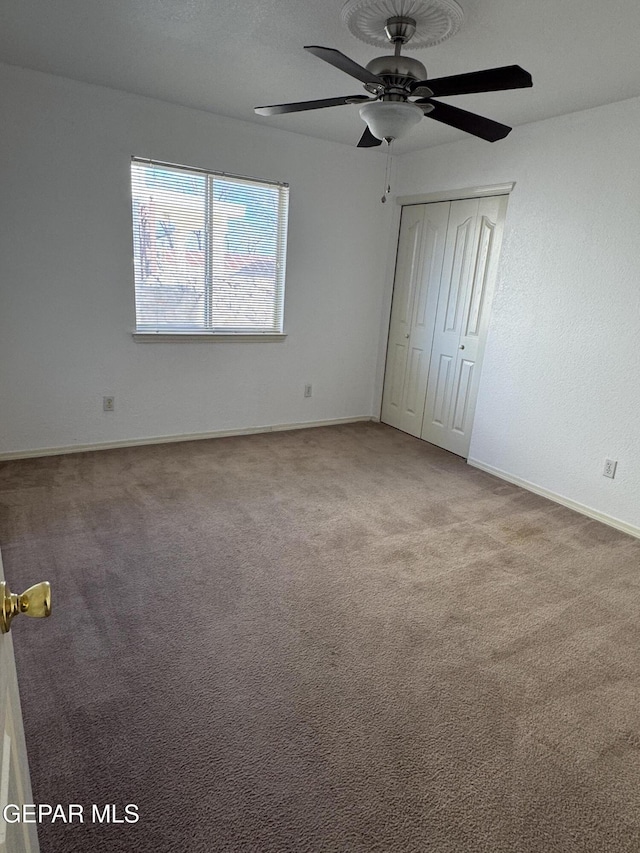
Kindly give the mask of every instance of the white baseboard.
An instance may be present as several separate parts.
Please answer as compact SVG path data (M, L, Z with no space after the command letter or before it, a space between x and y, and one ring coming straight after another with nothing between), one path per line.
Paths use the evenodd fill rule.
M546 498L591 518L637 538L640 538L640 527L628 523L559 494L514 475L493 467L470 457L467 461L470 465Z
M143 438L82 445L42 448L30 450L14 451L0 453L0 461L6 461L102 450L207 439L302 429L362 422L369 422L374 419L370 416L361 416L309 422L277 424L239 429L220 430L204 433L147 437Z

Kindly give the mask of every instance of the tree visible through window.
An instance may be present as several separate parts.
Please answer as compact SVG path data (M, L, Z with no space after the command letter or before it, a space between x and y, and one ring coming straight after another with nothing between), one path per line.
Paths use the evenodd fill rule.
M137 332L282 333L288 199L288 186L134 159L131 166L133 233Z

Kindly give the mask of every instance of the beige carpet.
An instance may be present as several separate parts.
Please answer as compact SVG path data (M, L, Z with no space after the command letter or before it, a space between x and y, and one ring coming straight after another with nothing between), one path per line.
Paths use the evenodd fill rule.
M138 804L141 818L136 825L41 827L42 853L255 851L259 853L467 853L640 851L640 542L469 467L460 459L383 425L355 425L11 462L0 465L0 538L7 576L17 589L46 577L54 584L55 613L46 623L16 619L14 632L35 796L37 802Z

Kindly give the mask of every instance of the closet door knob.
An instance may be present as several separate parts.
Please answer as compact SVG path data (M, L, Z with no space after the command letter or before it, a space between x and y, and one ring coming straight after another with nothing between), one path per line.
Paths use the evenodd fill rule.
M23 614L27 616L38 618L48 617L51 612L51 590L49 582L44 581L31 587L22 594L16 594L11 592L6 582L0 582L0 631L6 634L10 629L11 621L17 614Z
M464 350L465 348L464 344L460 345L459 348L460 350Z

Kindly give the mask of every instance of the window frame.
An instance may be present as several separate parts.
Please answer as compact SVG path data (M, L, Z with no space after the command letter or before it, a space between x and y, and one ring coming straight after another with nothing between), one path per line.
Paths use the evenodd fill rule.
M173 163L132 155L129 168L131 199L131 232L133 243L133 264L134 306L136 326L132 333L134 340L141 343L156 342L205 341L243 341L247 342L264 341L281 341L286 339L287 335L284 329L285 316L286 264L288 228L289 183ZM146 328L138 326L138 285L136 267L136 241L133 196L133 164L156 167L181 173L198 175L206 177L206 206L210 210L213 199L212 195L214 180L220 178L261 187L275 187L284 192L279 192L276 231L276 299L274 303L275 313L280 322L275 330L255 330L247 328L231 329L208 327L190 329L172 328ZM208 280L212 257L209 252L210 244L207 240L205 284L205 304L210 300L213 289L213 278Z

